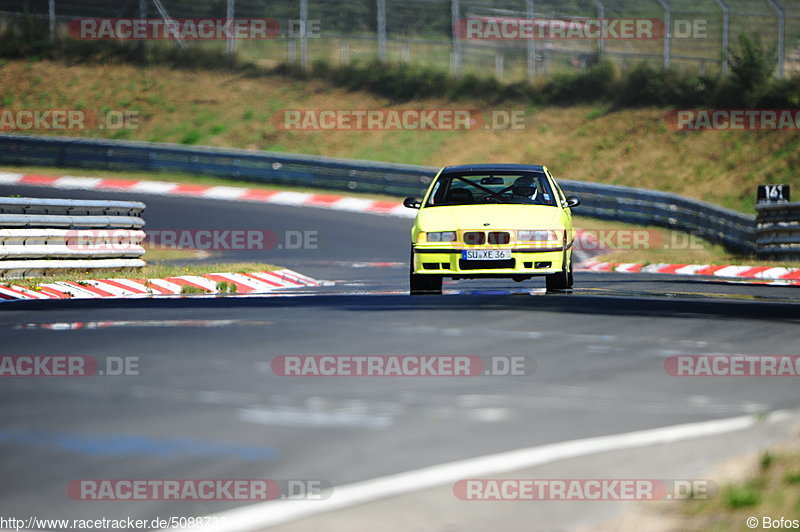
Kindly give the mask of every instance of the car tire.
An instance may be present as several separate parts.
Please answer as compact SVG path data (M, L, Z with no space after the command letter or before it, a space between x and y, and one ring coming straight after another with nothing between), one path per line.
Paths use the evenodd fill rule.
M562 271L555 274L547 275L546 278L546 287L547 291L554 291L571 289L573 286L573 277L572 258L570 254L565 253L562 267Z
M436 275L426 275L414 273L414 254L412 249L410 257L409 277L410 295L441 295L442 289L443 277Z
M442 295L443 276L434 275L426 275L410 273L410 295Z

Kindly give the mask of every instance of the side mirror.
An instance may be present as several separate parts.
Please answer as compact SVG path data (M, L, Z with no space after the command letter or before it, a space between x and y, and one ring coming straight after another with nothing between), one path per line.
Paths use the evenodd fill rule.
M408 208L417 209L421 208L421 201L416 199L417 198L410 197L403 199L403 205Z
M580 205L580 201L578 197L576 196L567 196L566 199L566 206L570 208L579 206Z

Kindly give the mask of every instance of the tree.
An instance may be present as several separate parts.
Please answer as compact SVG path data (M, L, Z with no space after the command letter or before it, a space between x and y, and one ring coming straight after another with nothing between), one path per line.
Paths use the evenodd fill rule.
M774 63L772 60L773 52L765 50L759 34L754 33L750 36L743 34L738 37L738 47L729 49L729 61L733 77L737 84L743 91L748 92L768 82L771 77Z

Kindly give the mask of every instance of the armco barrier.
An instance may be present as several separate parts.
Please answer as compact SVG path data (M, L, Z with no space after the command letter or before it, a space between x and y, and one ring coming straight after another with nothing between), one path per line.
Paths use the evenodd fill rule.
M140 202L22 198L2 197L0 201L0 277L13 277L39 275L66 269L112 269L137 268L145 265L141 257L146 252L140 245L146 234L139 229L145 225L140 215L146 206Z
M436 168L429 167L244 150L121 141L14 135L0 135L0 164L26 166L47 166L168 172L184 172L266 183L402 196L420 196L436 172ZM579 195L582 204L576 212L586 216L669 228L695 234L737 253L752 254L755 250L755 218L708 203L664 192L560 179L566 193Z
M784 202L782 203L762 203L756 205L757 215L756 219L757 227L757 254L763 258L787 260L800 260L800 202Z

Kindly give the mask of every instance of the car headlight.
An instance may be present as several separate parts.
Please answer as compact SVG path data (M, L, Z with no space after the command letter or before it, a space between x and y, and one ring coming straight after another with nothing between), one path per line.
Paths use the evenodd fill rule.
M456 239L456 233L453 231L446 231L442 232L427 232L427 242L454 242Z
M533 242L542 241L560 241L561 239L560 231L552 230L517 230L517 241L524 241Z

